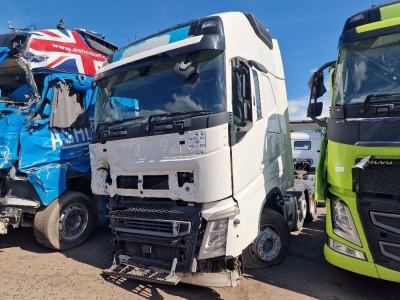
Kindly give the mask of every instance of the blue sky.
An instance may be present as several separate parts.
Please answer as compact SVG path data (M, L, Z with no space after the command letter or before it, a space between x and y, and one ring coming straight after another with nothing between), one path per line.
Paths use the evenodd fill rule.
M182 0L151 0L143 1L123 0L107 1L99 0L95 1L75 0L63 1L47 0L33 1L21 0L17 1L3 0L0 11L0 33L9 33L8 20L17 28L24 28L34 23L37 29L54 29L60 19L65 19L67 28L82 28L95 31L104 34L107 40L121 47L137 38L141 38L165 28L194 19L216 13L228 11L252 12L279 42L284 65L289 106L290 120L297 120L306 119L306 107L308 103L309 93L307 82L313 71L325 63L335 59L337 52L337 42L345 21L350 15L371 7L372 3L378 5L389 1L383 0L291 0L287 1L249 0L224 0L204 1ZM328 110L328 103L325 95L324 115Z

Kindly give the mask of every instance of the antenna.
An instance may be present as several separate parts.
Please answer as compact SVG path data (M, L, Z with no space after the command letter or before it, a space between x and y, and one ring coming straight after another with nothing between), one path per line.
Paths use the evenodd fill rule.
M375 7L374 0L371 0L372 4L371 2L371 7Z
M29 8L27 8L27 11L30 18L31 24L28 28L30 30L34 30L36 29L36 25L33 21L30 13Z

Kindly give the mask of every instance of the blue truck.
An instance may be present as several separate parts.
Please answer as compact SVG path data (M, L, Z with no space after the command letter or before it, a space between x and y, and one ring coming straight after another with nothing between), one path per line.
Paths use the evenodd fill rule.
M108 54L117 49L115 45L106 41L104 37L94 32L82 29L67 30L62 20L56 29L38 30L32 27L20 30L10 27L13 31L0 35L0 234L7 234L10 228L33 226L35 238L43 246L57 250L64 250L78 246L86 240L96 222L101 206L101 199L92 196L90 186L90 164L88 148L91 137L91 125L95 103L91 100L93 92L92 82L95 72L104 62Z

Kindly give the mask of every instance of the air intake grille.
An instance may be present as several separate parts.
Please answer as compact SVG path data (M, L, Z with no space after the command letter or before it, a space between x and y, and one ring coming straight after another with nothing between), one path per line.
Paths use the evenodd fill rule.
M399 203L400 199L400 160L396 159L381 159L373 157L366 157L358 162L353 169L353 182L354 190L357 194L357 202L358 208L370 249L376 264L400 272L400 207Z
M398 201L392 198L381 198L363 195L358 197L357 202L358 200L359 209L369 246L373 256L375 263L389 269L400 271L400 230L399 226L400 216L400 207Z
M193 261L196 247L198 243L201 221L201 204L194 203L190 204L164 199L166 200L149 199L145 200L136 198L121 197L111 204L112 211L109 212L110 226L113 230L116 239L125 250L124 254L135 258L139 265L144 265L151 267L165 268L165 265L170 265L175 258L177 258L176 272L189 272Z
M183 236L189 234L191 226L191 223L186 221L167 220L157 219L151 219L131 218L123 216L125 212L120 213L116 212L112 215L117 219L113 223L112 228L120 232L133 233L143 234L157 236L172 237Z
M370 193L390 195L400 195L400 186L399 182L400 176L400 160L392 160L384 159L370 158L365 164L362 168L353 169L353 183L358 186L355 190L361 193Z

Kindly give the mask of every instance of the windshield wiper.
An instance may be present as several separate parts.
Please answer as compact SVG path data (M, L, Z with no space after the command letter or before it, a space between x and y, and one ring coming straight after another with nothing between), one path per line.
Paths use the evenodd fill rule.
M369 94L365 99L360 110L360 114L364 115L367 111L369 103L372 98L383 98L395 96L400 96L400 93L375 93L373 94Z
M196 115L200 115L205 114L212 113L212 111L206 110L198 110L196 111L190 111L176 112L160 114L157 114L149 116L147 122L145 130L148 132L149 132L153 118L160 118L164 117L166 118L178 116L191 115L191 116Z
M120 119L111 121L103 122L98 124L98 127L102 126L106 126L106 127L114 125L121 124L127 122L128 122L135 120L142 119L146 118L142 116L137 116L139 117L135 117L126 119Z

